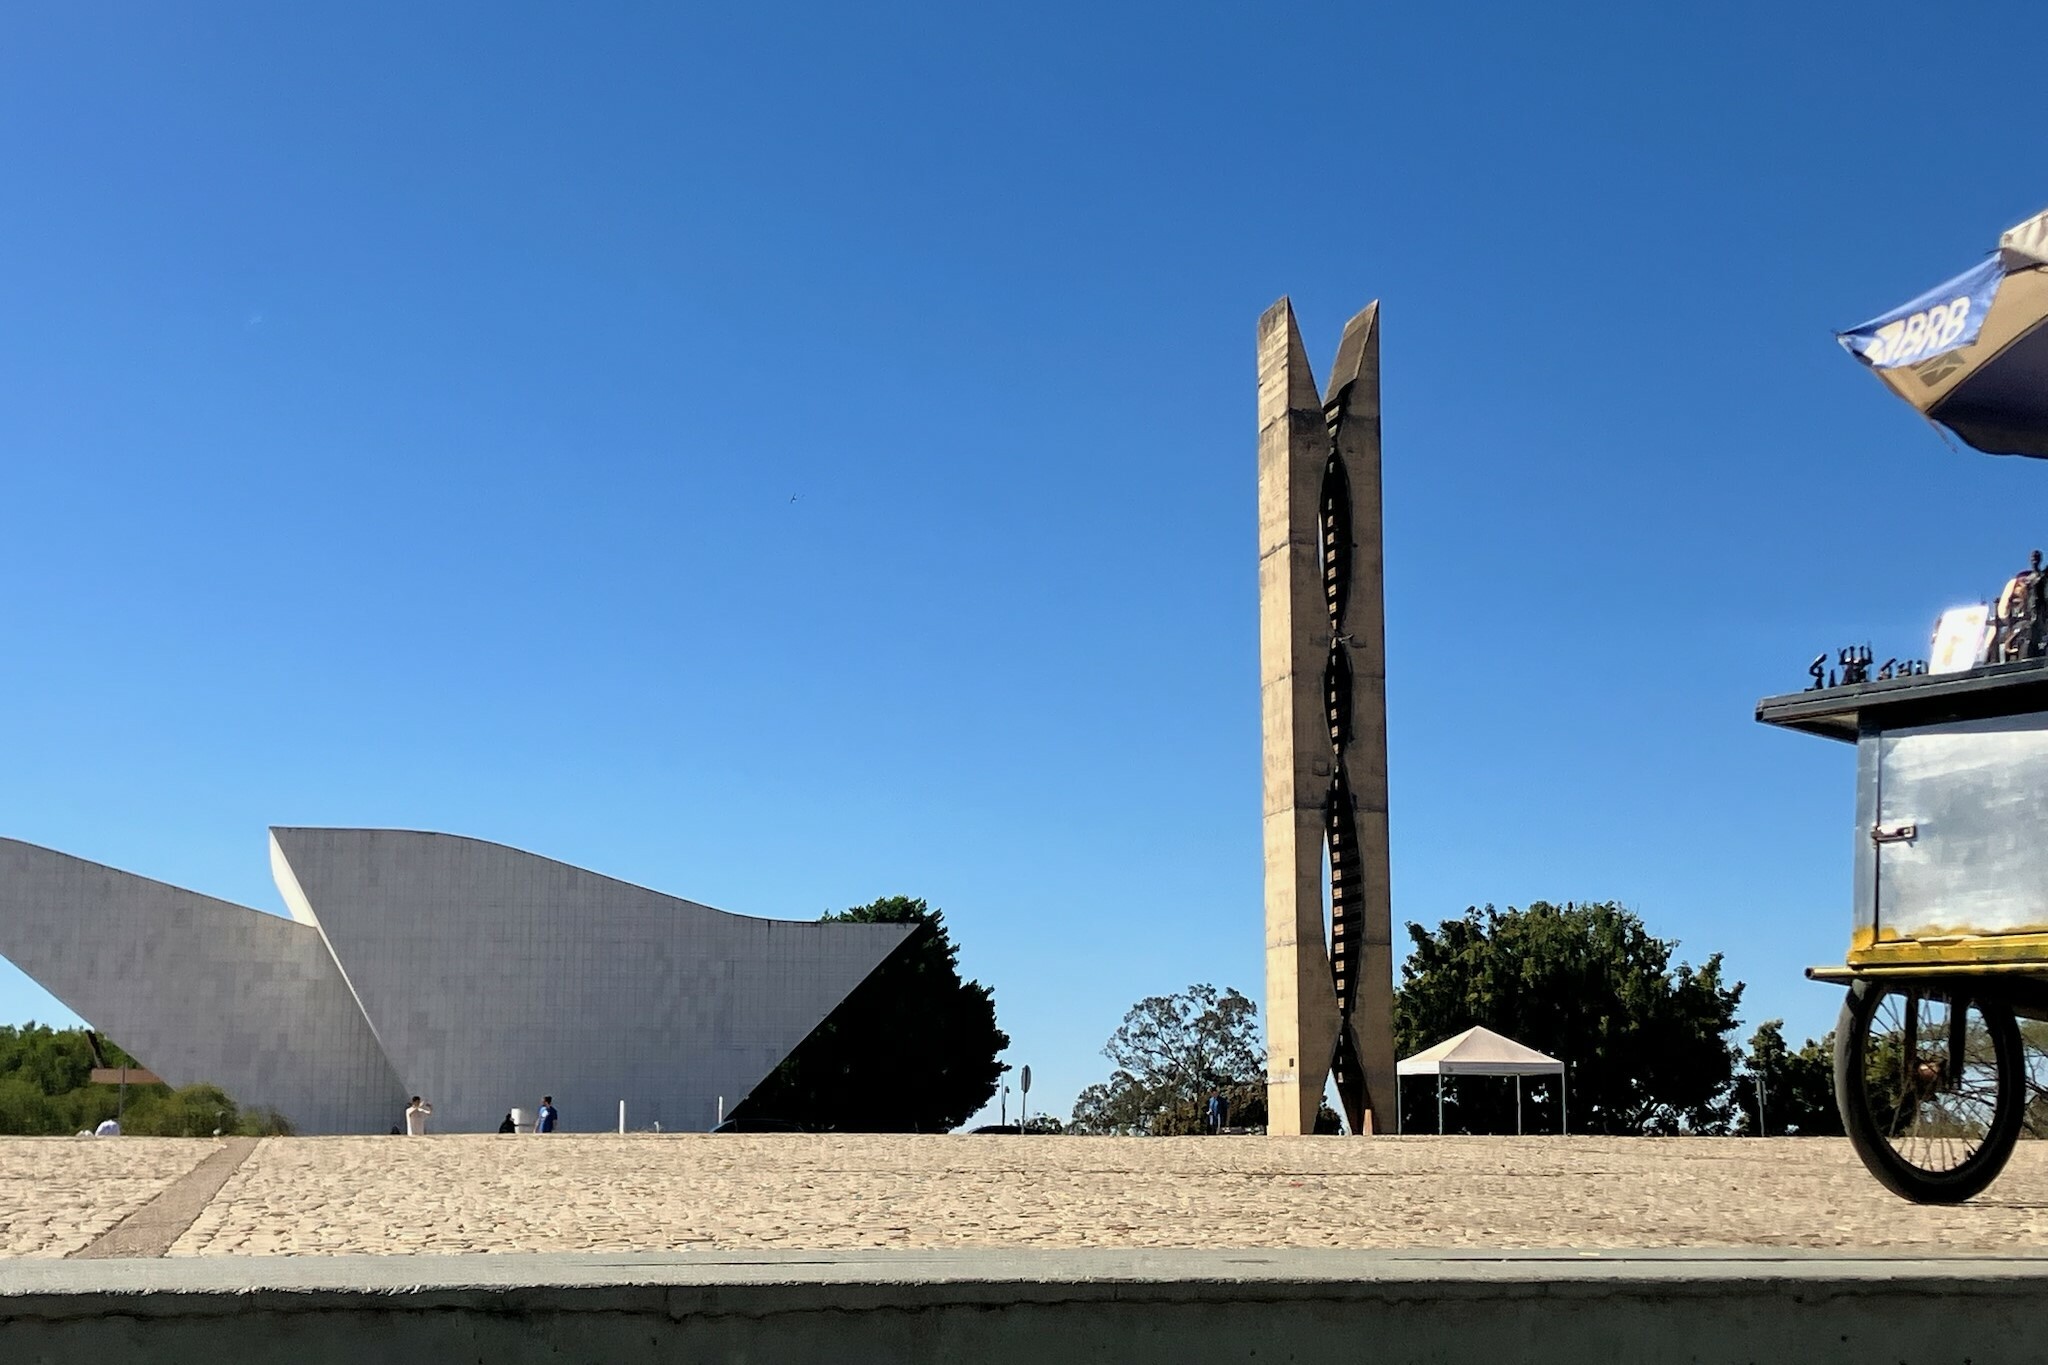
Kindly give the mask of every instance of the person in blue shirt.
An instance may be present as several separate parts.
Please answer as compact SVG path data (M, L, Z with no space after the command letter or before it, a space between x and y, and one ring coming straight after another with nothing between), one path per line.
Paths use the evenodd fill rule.
M552 1096L544 1096L538 1112L535 1131L539 1133L548 1133L556 1131L559 1117L558 1112L553 1103Z

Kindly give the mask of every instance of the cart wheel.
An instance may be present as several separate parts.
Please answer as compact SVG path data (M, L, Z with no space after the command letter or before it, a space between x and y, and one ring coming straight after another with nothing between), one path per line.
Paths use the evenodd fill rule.
M2026 1091L2022 1043L2014 1013L2006 1006L1945 992L1931 996L1925 988L1860 980L1851 984L1839 1017L1835 1045L1836 1099L1852 1146L1875 1177L1895 1194L1920 1203L1958 1203L1980 1193L2000 1172L2013 1151L2023 1119Z

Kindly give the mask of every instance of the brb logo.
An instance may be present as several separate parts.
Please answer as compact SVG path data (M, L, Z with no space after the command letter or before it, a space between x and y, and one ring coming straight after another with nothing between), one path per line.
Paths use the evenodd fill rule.
M1967 329L1974 300L1971 295L1962 295L1945 304L1938 304L1877 328L1864 355L1871 364L1881 367L1902 365L1944 350L1957 343Z

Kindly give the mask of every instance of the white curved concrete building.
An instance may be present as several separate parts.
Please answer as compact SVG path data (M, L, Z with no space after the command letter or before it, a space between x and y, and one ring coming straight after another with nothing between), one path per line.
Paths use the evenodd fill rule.
M630 1127L686 1130L712 1127L721 1096L729 1111L913 931L914 926L787 922L734 915L483 840L413 831L279 828L271 832L272 869L292 919L228 903L22 842L0 839L0 953L174 1086L210 1080L243 1104L277 1108L303 1133L389 1132L414 1092L432 1101L436 1131L494 1131L507 1111L553 1095L566 1131L613 1129L623 1099Z

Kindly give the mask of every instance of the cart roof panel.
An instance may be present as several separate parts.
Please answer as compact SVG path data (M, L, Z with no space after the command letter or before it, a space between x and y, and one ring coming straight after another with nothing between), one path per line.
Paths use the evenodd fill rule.
M2025 662L1980 667L1966 672L1946 675L1923 674L1847 686L1809 690L1763 699L1756 706L1757 721L1853 743L1862 728L1888 729L1961 720L2048 711L2048 659Z

